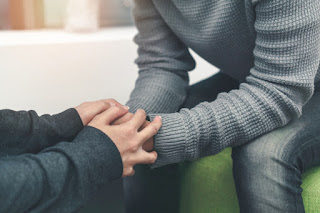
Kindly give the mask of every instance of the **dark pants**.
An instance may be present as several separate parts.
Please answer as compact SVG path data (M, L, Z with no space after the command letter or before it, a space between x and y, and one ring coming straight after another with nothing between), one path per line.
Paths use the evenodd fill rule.
M320 92L316 92L304 109L302 117L298 120L293 121L289 125L262 136L248 143L233 149L234 176L241 212L303 212L303 204L301 194L301 174L307 168L320 163L320 136L318 132L320 128ZM151 170L147 165L139 165L135 167L136 173L133 177L124 178L125 205L128 213L160 213L169 212L175 213L179 212L180 189L179 164L174 164ZM214 101L219 93L228 91L238 88L239 83L222 73L220 73L190 87L187 99L181 108L191 108L204 101Z

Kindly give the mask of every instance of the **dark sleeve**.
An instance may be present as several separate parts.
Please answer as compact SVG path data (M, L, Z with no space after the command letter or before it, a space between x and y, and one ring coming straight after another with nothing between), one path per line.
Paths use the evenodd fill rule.
M48 115L38 116L36 112L32 111L20 111L18 112L10 110L0 110L0 156L9 155L17 155L25 153L36 153L46 148L54 145L61 141L72 141L81 130L83 126L80 116L75 109L69 109L61 113L52 116Z
M120 154L117 148L108 136L99 130L92 127L85 127L72 143L62 142L52 147L46 149L37 154L26 154L18 156L0 157L0 212L74 212L82 206L95 195L101 186L108 182L121 177L123 170L122 162Z

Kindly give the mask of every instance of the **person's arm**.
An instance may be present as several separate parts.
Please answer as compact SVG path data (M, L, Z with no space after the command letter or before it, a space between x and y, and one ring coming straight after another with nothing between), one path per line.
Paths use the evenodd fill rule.
M0 110L0 156L13 155L17 155L25 153L36 153L61 141L72 141L82 128L90 122L94 116L105 110L107 106L106 103L113 103L119 106L121 105L113 99L106 99L108 100L103 100L91 102L86 102L74 108L69 109L61 113L54 115L44 115L40 116L34 111L24 111Z
M54 146L46 149L37 154L26 154L18 156L10 156L0 158L0 212L75 212L94 196L99 189L107 182L125 176L134 175L133 165L142 163L149 164L155 162L157 156L155 152L148 153L142 150L141 146L146 140L154 135L161 126L161 120L157 119L142 131L137 132L145 120L145 113L139 110L132 119L127 122L120 125L112 126L110 124L113 120L129 112L121 107L111 107L94 118L78 135L72 143L66 142L61 142Z
M178 113L162 114L163 124L161 129L155 137L155 149L160 157L153 166L157 167L186 160L192 160L202 157L215 154L227 147L240 145L277 128L285 125L302 114L302 109L313 94L315 77L319 67L320 49L320 3L312 0L284 0L280 1L274 0L259 0L254 3L256 19L255 23L256 37L256 43L254 51L255 60L254 65L245 83L241 84L238 90L220 94L216 100L210 103L205 102L190 110L183 109ZM146 83L141 81L139 87L148 89L156 77L151 71L149 76L155 76ZM154 97L149 95L147 100L143 104L151 102ZM159 27L158 31L154 32L155 35L163 28ZM148 24L143 29L147 31ZM155 105L155 101L148 105ZM143 91L139 95L144 96ZM143 19L142 23L147 21Z
M47 147L51 146L61 141L69 141L73 140L83 127L81 119L75 109L69 109L61 113L52 116L48 115L39 116L35 111L24 111L0 110L0 155L17 155L25 153L36 153Z
M176 112L183 103L186 97L189 84L189 79L187 71L193 70L196 65L186 46L182 41L180 41L167 25L154 7L153 1L147 0L136 0L133 12L136 25L139 31L134 40L138 46L138 50L139 56L136 61L139 68L139 75L134 89L127 104L130 108L130 112L134 112L139 108L145 109L147 113L165 113Z
M18 156L0 157L0 212L73 212L85 204L88 200L92 198L102 185L122 176L122 162L119 152L113 142L103 133L92 127L85 127L72 143L66 142L62 142L52 147L48 148L37 154L26 154Z

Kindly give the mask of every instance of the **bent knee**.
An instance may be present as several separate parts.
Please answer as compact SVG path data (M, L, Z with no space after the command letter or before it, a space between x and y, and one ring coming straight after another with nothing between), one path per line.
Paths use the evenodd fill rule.
M232 156L234 161L235 166L239 165L252 167L264 169L264 167L269 167L276 164L283 163L293 165L295 164L298 153L297 147L301 144L295 133L288 134L287 132L275 131L274 133L269 133L254 140L250 142L237 147L233 148Z

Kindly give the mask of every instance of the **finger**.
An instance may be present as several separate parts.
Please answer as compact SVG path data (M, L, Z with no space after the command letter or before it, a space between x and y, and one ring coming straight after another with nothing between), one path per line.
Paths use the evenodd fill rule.
M142 130L150 124L150 121L145 121L141 127L140 127L138 131L140 132Z
M114 99L103 99L105 100L101 100L103 101L110 104L111 106L115 106L122 107L126 109L130 109L129 108L128 106L125 106L120 103Z
M112 121L112 125L117 125L127 122L132 119L132 117L135 115L131 113L128 113L126 114L120 118L116 120L113 122Z
M127 113L129 111L121 107L113 106L103 112L99 115L99 119L101 119L104 123L109 125L110 124L115 120L121 117Z
M94 107L95 105L95 114L97 115L103 112L112 106L108 103L103 101L96 101Z
M152 164L156 161L158 156L156 151L148 152L145 151L141 149L141 151L139 152L134 160L135 164Z
M149 125L139 132L139 134L141 138L142 143L144 143L145 142L156 134L158 134L157 133L161 127L162 123L162 120L160 116L156 116L152 122Z
M133 176L135 173L135 169L134 171L133 167L129 167L131 168L124 169L124 171L122 177L131 176Z
M129 122L129 124L133 126L135 129L139 129L143 124L146 120L146 114L144 110L140 109L138 109L132 118Z

